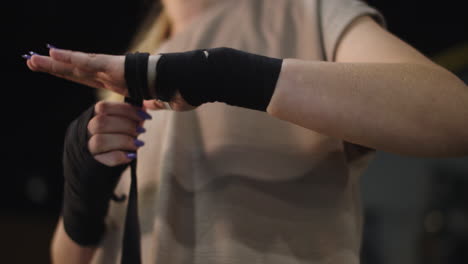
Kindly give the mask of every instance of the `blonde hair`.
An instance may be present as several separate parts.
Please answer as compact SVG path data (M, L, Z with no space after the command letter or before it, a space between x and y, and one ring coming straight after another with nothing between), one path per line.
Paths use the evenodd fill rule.
M164 40L166 40L170 32L171 24L168 15L162 6L159 2L154 4L133 39L128 50L130 52L137 52L135 51L153 53L160 47ZM98 98L102 100L111 101L123 101L123 96L119 94L106 90L98 90Z

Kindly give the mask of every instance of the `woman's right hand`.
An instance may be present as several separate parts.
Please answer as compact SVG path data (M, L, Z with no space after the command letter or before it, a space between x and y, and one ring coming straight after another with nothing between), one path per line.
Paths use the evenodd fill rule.
M49 46L49 56L45 56L34 53L31 56L25 55L27 59L27 66L33 71L48 73L57 77L65 79L91 87L99 89L105 89L120 94L124 96L128 96L128 90L124 75L124 70L125 56L119 55L97 54L61 49ZM195 108L186 102L178 91L173 99L169 104L171 110L178 111L187 111ZM144 103L145 108L153 110L164 109L166 108L164 104L155 100L145 100Z
M43 56L33 52L31 56L25 55L27 59L27 65L30 70L47 73L68 80L95 88L109 90L128 97L128 91L124 76L124 68L125 56L121 56L102 54L87 53L56 48L50 46L49 56Z
M136 152L139 147L143 146L143 142L137 139L138 135L144 132L143 125L144 120L151 119L151 116L143 110L126 103L120 102L112 102L100 101L95 106L95 116L89 121L88 126L89 139L88 144L89 151L97 161L108 166L112 167L128 163L136 157Z

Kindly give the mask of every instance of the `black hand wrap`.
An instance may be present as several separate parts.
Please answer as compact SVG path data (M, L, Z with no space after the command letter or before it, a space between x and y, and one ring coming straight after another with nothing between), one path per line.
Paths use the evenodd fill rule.
M125 79L127 83L128 93L130 98L135 102L142 102L142 100L149 100L154 99L150 92L148 88L148 82L147 78L149 53L141 53L138 52L134 53L128 53L125 58Z
M155 85L155 93L158 99L165 101L171 101L178 90L183 98L191 105L198 106L204 103L217 101L236 106L265 111L271 99L281 70L282 60L249 53L229 48L213 48L215 49L200 50L178 53L170 53L162 54L157 64L157 73Z
M113 167L109 167L96 161L88 149L88 133L87 126L89 122L94 115L94 105L93 105L69 125L66 135L64 145L63 165L65 182L64 187L64 195L63 218L65 231L71 239L80 245L85 246L92 246L97 245L102 237L105 230L104 220L108 210L109 202L113 195L114 190L121 174L128 165L124 165Z

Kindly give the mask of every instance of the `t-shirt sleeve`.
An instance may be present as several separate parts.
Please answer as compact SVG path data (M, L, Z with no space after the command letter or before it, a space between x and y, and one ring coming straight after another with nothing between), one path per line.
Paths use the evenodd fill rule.
M320 28L323 45L325 60L330 61L334 61L336 48L343 34L347 28L353 21L359 17L367 15L372 17L380 24L385 27L386 26L384 18L379 11L360 0L318 0L319 5L318 8L320 24Z

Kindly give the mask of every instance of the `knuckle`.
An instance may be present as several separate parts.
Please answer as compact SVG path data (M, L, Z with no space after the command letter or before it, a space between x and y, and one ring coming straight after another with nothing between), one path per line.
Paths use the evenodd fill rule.
M96 130L95 119L96 118L93 118L88 122L87 127L88 132L92 135L96 134L98 131Z
M74 77L78 78L82 77L82 74L79 69L75 67L75 69L74 67L71 71L71 75Z
M91 68L93 65L93 63L95 59L94 55L93 57L92 54L88 54L88 55L85 60L83 66L86 68Z
M52 63L50 63L50 72L53 74L58 74L56 75L60 74L60 72L56 64Z
M96 139L96 135L93 136L92 135L88 141L88 148L91 153L95 153L97 148Z
M109 108L109 103L105 101L98 101L100 102L96 103L95 108L95 112L98 113L107 113Z
M109 117L105 115L98 115L93 118L95 123L95 129L99 132L104 131L104 130L108 125L109 121Z
M94 135L94 141L97 147L100 147L104 145L105 143L105 139L102 135L98 134L96 135Z
M105 142L104 137L100 136L102 135L96 134L98 135L94 135L89 139L88 143L88 147L91 153L96 153L104 146Z

